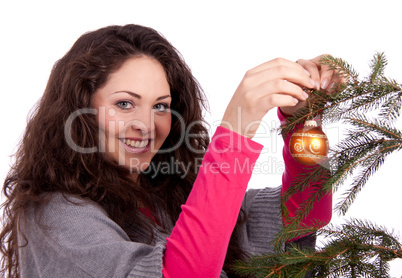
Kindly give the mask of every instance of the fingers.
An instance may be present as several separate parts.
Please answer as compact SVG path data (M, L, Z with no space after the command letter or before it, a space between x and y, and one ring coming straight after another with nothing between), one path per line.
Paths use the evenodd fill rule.
M314 82L314 88L318 90L320 89L320 70L318 66L313 62L308 60L300 59L296 62L299 64L306 70L310 73L311 78Z
M257 85L274 80L286 80L302 87L313 88L315 87L315 81L310 78L310 73L304 69L301 65L282 58L278 58L263 64L247 72L244 80L246 84L252 84L253 86Z
M251 132L245 129L250 123L261 121L268 111L275 107L294 107L306 100L309 95L304 92L302 88L314 88L316 82L310 78L310 74L303 66L285 59L278 58L260 65L248 71L239 85L227 107L224 115L222 121L228 127L242 135L252 138L255 132ZM241 109L241 118L238 117L239 113L239 109Z
M332 87L339 81L334 72L328 65L321 65L320 61L324 55L320 55L311 60L307 60L301 59L297 61L300 65L306 69L311 74L311 78L316 82L316 89L319 90L321 89L326 90L330 89Z
M251 92L259 99L265 98L270 99L277 98L272 96L276 95L283 96L288 96L294 99L290 102L290 106L297 104L299 100L303 101L307 99L309 95L303 91L301 87L291 82L285 80L278 79L262 84L256 88L255 92ZM278 106L277 104L273 106Z
M247 93L250 99L244 101L247 103L255 102L254 107L262 105L267 109L266 112L274 107L284 107L282 106L293 107L303 102L310 96L301 88L315 88L316 82L309 76L311 75L303 66L285 59L278 58L260 65L248 71L245 76L238 91L248 92ZM310 66L313 71L317 66ZM318 71L315 75L319 76Z
M254 73L266 70L275 66L293 66L294 62L291 61L283 58L276 58L274 59L259 65L256 67L247 72Z
M306 101L300 101L295 105L293 106L289 105L279 106L282 112L286 115L292 115L298 110L306 105Z
M330 66L326 65L321 65L320 68L320 85L323 90L327 90L330 86L332 86L335 81L333 80L334 76L334 72L335 71L331 70Z
M290 95L276 93L278 94L272 94L267 96L261 103L263 105L269 109L267 110L269 110L275 107L293 107L297 105L300 101Z

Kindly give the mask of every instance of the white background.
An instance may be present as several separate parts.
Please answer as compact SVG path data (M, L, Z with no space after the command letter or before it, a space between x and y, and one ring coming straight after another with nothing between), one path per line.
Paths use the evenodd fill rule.
M246 1L72 1L6 1L0 3L0 61L1 119L0 176L2 181L10 167L10 158L23 132L29 110L42 95L53 63L65 54L74 42L82 33L108 25L134 23L152 27L161 32L182 54L206 92L211 107L206 116L213 132L217 125L231 96L247 70L273 58L281 57L293 60L300 58L311 58L326 53L345 59L364 77L368 72L368 63L376 51L384 51L389 61L386 75L402 83L400 34L401 30L400 7L397 1ZM334 215L333 223L340 223L345 219L352 217L369 220L393 230L400 236L402 229L402 214L400 208L402 188L400 173L402 154L396 153L389 157L376 175L371 178L345 218ZM282 145L280 137L272 132L262 130L256 139L266 146L257 165L258 170L249 187L275 186L280 184L283 165L281 154ZM331 126L325 128L333 145L342 135L342 127ZM391 277L402 277L402 259L391 262ZM270 128L278 125L275 110L268 112L265 123ZM402 128L400 120L396 127Z

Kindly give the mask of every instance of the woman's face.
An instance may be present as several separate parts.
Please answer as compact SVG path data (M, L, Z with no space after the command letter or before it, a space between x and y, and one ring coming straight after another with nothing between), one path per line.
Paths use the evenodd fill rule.
M169 134L171 125L171 114L170 110L171 98L170 89L163 66L154 59L144 56L129 59L125 61L121 68L109 76L107 83L96 91L92 100L92 107L98 110L98 118L100 126L104 134L101 151L105 151L107 156L131 170L134 176L140 171L144 171Z

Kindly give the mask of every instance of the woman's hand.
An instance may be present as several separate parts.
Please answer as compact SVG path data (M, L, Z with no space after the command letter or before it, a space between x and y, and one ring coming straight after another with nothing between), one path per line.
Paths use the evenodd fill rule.
M311 77L315 82L315 88L313 89L328 91L326 92L330 93L334 92L333 88L340 82L343 82L338 75L334 74L335 72L331 70L329 66L320 64L320 60L327 54L321 55L313 59L309 60L300 59L296 62L299 64L307 71L308 71ZM306 105L306 101L304 100L293 106L280 106L281 111L286 115L292 115L299 109Z
M271 108L278 107L293 107L307 99L308 94L301 89L306 88L313 89L316 85L316 81L320 80L320 71L314 62L300 60L298 64L282 58L278 58L260 65L248 71L240 84L234 94L226 109L221 125L251 139L254 136L262 119ZM331 79L332 81L332 75L327 74L324 76Z

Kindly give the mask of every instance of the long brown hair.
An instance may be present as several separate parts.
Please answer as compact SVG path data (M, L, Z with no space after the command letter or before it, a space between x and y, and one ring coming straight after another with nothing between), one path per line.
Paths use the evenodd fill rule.
M152 238L152 220L148 223L140 220L134 208L140 204L148 208L156 216L158 207L166 211L169 219L157 219L162 226L169 220L175 222L181 211L180 207L186 200L197 174L197 163L202 157L209 143L207 129L202 116L206 103L203 91L178 52L168 41L153 29L137 25L124 26L110 26L82 35L65 56L55 63L43 96L31 116L21 143L15 155L15 162L8 174L4 183L3 192L7 198L3 205L4 213L3 221L4 227L0 235L0 247L3 254L1 272L11 277L19 275L17 234L19 221L24 217L28 207L39 208L49 200L49 193L58 192L77 195L91 200L103 207L112 219L125 229L127 219L150 232L150 242ZM140 175L138 182L134 182L129 177L129 171L106 158L104 153L97 151L85 152L77 151L70 147L65 137L66 122L73 113L90 107L91 100L95 91L105 83L109 75L118 69L127 59L139 56L148 56L154 58L163 66L170 86L172 98L171 109L179 114L180 118L172 116L171 131L161 149L166 150L176 145L183 133L183 127L191 126L191 137L187 138L187 144L180 144L169 152L156 154L152 163L175 160L182 163L176 165L193 165L184 177L181 171L166 173L149 173ZM80 113L76 118L68 131L74 144L83 148L89 149L99 146L99 129L96 117L93 113ZM231 260L236 259L237 255L230 255ZM237 244L232 241L231 245L236 249Z

